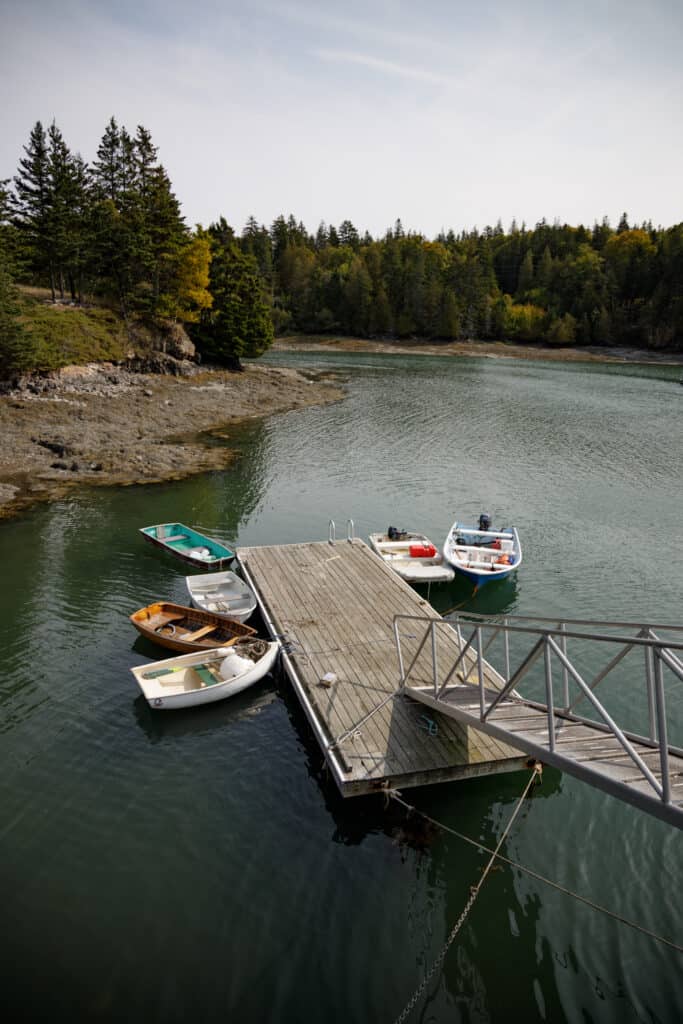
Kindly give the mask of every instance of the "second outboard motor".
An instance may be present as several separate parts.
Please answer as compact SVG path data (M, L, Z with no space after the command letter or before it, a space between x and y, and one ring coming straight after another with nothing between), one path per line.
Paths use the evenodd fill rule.
M487 531L491 529L491 517L486 513L482 513L479 518L479 530L483 531Z

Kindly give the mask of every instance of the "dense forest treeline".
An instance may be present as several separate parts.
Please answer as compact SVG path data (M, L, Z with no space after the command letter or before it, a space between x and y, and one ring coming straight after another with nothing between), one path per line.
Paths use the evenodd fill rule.
M404 232L400 221L379 240L360 234L349 220L337 227L321 225L314 237L292 218L279 217L269 230L249 220L239 241L246 252L254 255L271 293L276 331L337 332L365 337L390 336L432 339L500 339L568 345L628 345L653 348L680 348L683 344L683 224L665 230L648 224L631 228L625 214L615 230L606 220L589 228L541 222L531 229L513 223L507 232L499 225L456 235L450 231L430 240L419 234Z
M185 322L201 352L216 360L259 354L271 343L273 332L338 333L367 337L392 337L436 340L499 339L560 345L629 345L650 348L683 348L683 224L668 228L629 224L625 214L615 229L605 220L590 227L540 223L531 229L516 224L440 234L433 241L396 223L382 238L362 235L348 219L337 227L321 224L314 235L292 216L279 216L269 228L250 218L239 237L223 218L206 228L188 229L149 132L140 125L133 136L111 118L91 166L70 151L55 122L46 131L40 122L35 124L14 178L0 182L0 367L41 365L11 280L47 286L54 297L78 303L97 297L115 306L124 317Z

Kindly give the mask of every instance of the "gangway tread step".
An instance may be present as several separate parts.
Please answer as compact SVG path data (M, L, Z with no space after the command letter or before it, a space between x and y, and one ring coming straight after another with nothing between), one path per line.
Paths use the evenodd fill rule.
M547 708L534 702L526 702L520 698L504 698L482 722L478 687L460 683L445 689L437 700L432 687L408 685L404 689L412 698L444 714L477 728L524 752L611 793L683 829L683 757L668 748L670 801L665 803L614 734L601 723L591 724L557 712L552 717L555 734L554 750L550 750L550 738ZM662 783L661 756L657 744L630 739L632 748L642 760L658 783Z

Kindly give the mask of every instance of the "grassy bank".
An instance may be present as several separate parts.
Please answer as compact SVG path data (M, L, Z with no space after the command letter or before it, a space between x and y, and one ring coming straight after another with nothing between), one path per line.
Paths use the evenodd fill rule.
M128 325L116 311L103 305L72 306L67 302L51 303L49 290L25 287L19 289L21 314L20 320L28 336L28 343L35 351L35 368L41 371L54 370L69 365L80 365L93 362L124 360L133 347L149 346L152 340L148 330L139 324Z

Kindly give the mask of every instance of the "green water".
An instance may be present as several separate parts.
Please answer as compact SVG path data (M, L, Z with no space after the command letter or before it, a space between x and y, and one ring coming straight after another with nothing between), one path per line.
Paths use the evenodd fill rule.
M162 654L135 634L126 616L155 598L184 600L184 565L142 541L137 528L157 522L184 521L225 541L251 545L326 538L330 516L342 534L349 516L361 536L390 524L418 529L440 544L452 520L490 511L496 524L519 527L525 561L516 579L472 592L457 582L430 595L441 610L460 604L465 610L681 622L683 395L675 369L401 357L279 355L270 362L340 370L348 380L348 400L252 423L229 437L241 456L229 471L156 487L92 490L0 525L1 610L0 752L3 1003L13 1017L142 1022L208 1021L391 1021L399 1013L447 937L487 859L480 852L374 798L342 801L326 775L319 750L285 680L269 679L231 701L192 711L154 715L138 695L129 667ZM683 996L681 955L508 867L493 871L440 971L410 1019L427 1022L507 1020L519 1014L527 1021L676 1021ZM676 830L548 768L505 843L507 856L681 943L681 841ZM405 792L419 808L489 846L496 843L525 783L523 774ZM670 681L667 688L679 745L683 736L683 692Z

